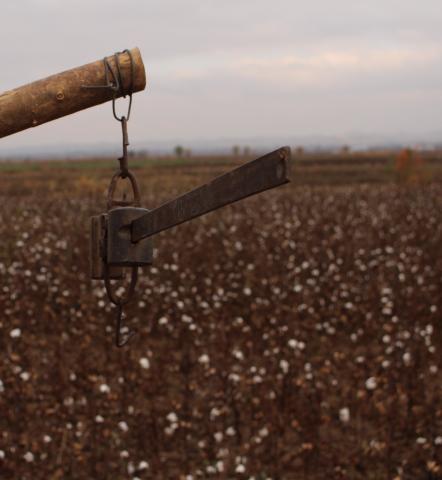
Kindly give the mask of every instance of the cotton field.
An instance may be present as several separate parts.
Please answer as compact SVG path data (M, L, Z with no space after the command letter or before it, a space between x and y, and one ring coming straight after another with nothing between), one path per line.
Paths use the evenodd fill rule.
M290 186L255 197L156 236L154 266L143 270L135 299L126 311L125 325L138 333L124 349L113 345L115 310L107 300L103 283L88 279L88 218L104 209L103 183L100 179L92 189L81 177L71 189L63 187L70 172L54 175L52 188L29 179L24 189L4 192L1 200L0 317L0 479L250 479L436 479L442 477L442 187L440 183L401 187L392 183L327 186ZM143 176L144 206L154 206L212 174L210 170L192 175Z

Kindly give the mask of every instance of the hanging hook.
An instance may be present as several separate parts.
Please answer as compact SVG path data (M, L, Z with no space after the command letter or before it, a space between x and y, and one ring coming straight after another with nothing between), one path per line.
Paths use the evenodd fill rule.
M104 274L105 286L108 297L113 304L117 307L116 334L115 341L117 347L122 347L128 343L130 339L134 336L136 332L130 330L123 340L122 326L123 314L123 308L130 300L134 293L135 287L138 277L138 267L134 266L131 269L131 278L127 293L124 297L118 297L113 290L110 282L109 267L106 262L104 265Z
M128 132L127 125L127 120L125 116L121 117L122 131L122 135L123 143L122 141L123 149L123 156L118 159L120 164L120 172L123 179L128 177L129 172L128 171L128 151L127 147L129 146Z
M129 331L123 340L122 335L123 335L122 330L123 330L122 323L124 313L123 312L123 305L119 304L117 306L118 311L117 311L116 334L115 342L117 347L121 348L121 347L125 346L136 333L135 331Z

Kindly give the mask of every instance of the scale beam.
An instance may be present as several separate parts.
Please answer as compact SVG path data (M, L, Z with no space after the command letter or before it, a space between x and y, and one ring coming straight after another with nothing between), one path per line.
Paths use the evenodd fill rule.
M138 218L132 222L132 242L136 242L222 207L263 191L285 184L289 182L289 169L290 147L284 147L239 167L177 198L166 203Z

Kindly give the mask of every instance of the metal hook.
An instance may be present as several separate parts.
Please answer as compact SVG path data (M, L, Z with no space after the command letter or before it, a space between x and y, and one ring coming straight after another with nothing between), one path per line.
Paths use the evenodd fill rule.
M123 142L122 141L123 149L123 155L119 158L121 177L124 179L128 177L128 151L127 147L129 146L129 142L127 126L127 120L125 116L121 117L122 130L122 134Z
M116 335L115 339L116 343L116 346L120 348L126 345L130 340L136 333L135 331L129 331L125 338L123 340L122 337L122 329L123 309L123 305L117 305L118 310L117 314L116 331Z

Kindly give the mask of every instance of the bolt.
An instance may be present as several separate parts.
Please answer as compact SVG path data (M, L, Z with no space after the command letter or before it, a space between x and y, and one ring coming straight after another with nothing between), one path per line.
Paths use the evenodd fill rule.
M64 93L61 91L59 91L58 93L57 91L56 98L58 101L62 101L64 98Z

